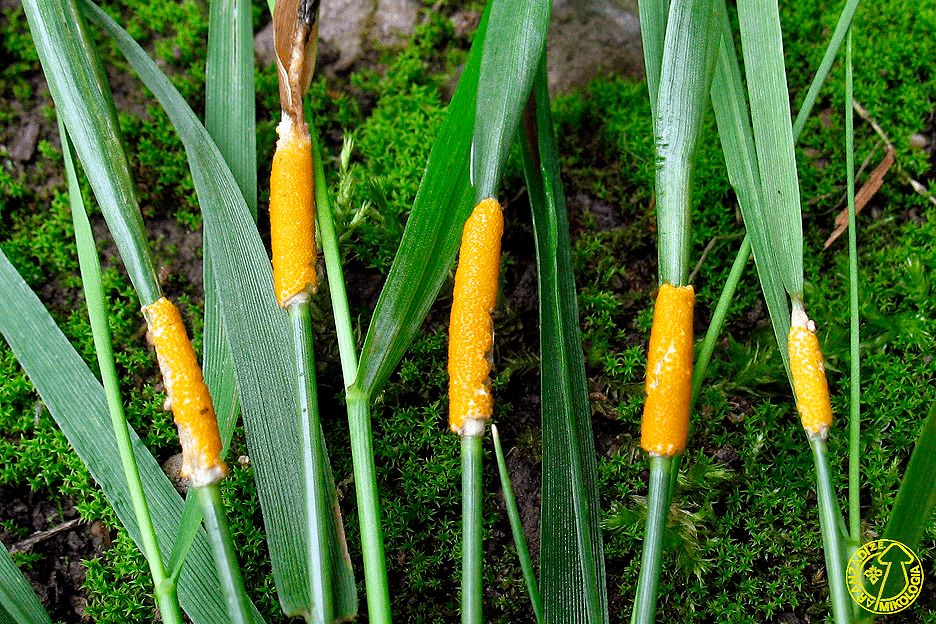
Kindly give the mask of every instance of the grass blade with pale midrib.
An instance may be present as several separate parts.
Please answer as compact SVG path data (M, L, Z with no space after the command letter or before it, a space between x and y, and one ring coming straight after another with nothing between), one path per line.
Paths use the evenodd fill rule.
M12 624L52 624L50 619L28 581L13 561L5 546L0 545L0 623L10 622Z
M542 383L543 475L541 518L540 584L545 605L546 622L608 622L608 611L597 486L596 462L589 409L575 284L573 274L567 216L549 104L544 61L538 71L530 110L536 116L527 116L522 153L533 217L539 280L540 340Z
M143 304L152 303L161 296L142 218L136 199L135 188L121 143L112 96L95 51L85 30L84 22L71 0L26 0L23 4L33 38L53 100L73 139L75 147L135 289Z
M494 197L525 105L529 97L539 62L543 54L552 3L547 0L528 0L524 2L509 0L491 0L490 7L491 18L482 53L472 148L471 169L473 182L476 186L475 203Z

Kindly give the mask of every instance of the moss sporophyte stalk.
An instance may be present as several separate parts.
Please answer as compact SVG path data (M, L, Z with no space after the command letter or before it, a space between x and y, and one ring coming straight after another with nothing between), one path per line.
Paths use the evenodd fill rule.
M788 350L793 384L802 425L808 434L826 437L833 418L827 381L824 368L824 361L816 334L816 325L806 314L801 305L794 304L788 341Z
M500 204L494 199L486 199L477 205L464 225L455 280L450 321L448 371L450 377L449 390L449 420L452 431L464 435L478 435L483 432L485 422L490 419L493 403L490 388L491 353L493 346L493 325L491 316L496 300L498 285L501 237L503 232L503 217Z
M677 287L664 283L660 288L656 301L649 348L646 381L646 397L641 428L641 445L644 450L662 456L674 456L685 448L688 431L693 363L693 324L694 290L692 286Z
M200 487L219 482L228 473L228 467L220 458L222 447L215 411L194 350L188 337L179 311L173 303L164 297L142 309L148 324L148 338L155 348L167 395L166 407L172 410L183 452L183 463L180 474L190 479L192 486Z

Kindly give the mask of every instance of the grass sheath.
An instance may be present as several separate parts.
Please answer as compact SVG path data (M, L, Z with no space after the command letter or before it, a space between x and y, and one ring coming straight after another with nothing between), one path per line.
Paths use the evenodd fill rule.
M644 408L641 430L641 445L643 449L654 455L671 457L682 451L686 445L692 384L694 290L692 286L675 287L664 283L660 288L656 301L649 348L646 381L647 397Z
M640 571L631 620L631 624L652 624L655 618L657 593L662 557L663 540L670 497L671 474L674 468L674 458L651 454L650 459L650 480L647 501L648 509L642 550Z
M825 439L832 421L832 413L828 385L825 374L823 358L816 335L816 327L814 322L808 318L801 304L794 303L792 315L792 323L788 339L788 348L795 395L802 425L808 434L812 436L817 435Z
M489 358L493 345L493 328L491 314L497 297L501 237L503 230L503 217L500 205L495 199L486 199L477 205L464 225L454 288L449 334L448 372L450 377L449 392L449 419L451 430L464 435L483 435L485 421L490 419L492 408L489 377L491 366Z
M219 483L194 488L202 511L206 530L212 549L231 624L252 624L249 608L249 604L236 555L230 530L226 518Z
M178 309L167 298L163 297L142 309L148 324L148 336L154 345L167 393L166 407L172 410L183 451L183 463L180 475L188 478L194 487L200 487L219 482L228 472L227 466L220 458L222 446L214 410L195 352L188 338Z

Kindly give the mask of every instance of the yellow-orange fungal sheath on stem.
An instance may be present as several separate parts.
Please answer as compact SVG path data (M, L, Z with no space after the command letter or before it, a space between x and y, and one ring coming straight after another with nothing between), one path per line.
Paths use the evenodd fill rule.
M808 434L826 437L833 419L828 386L824 368L824 361L816 334L815 323L809 319L801 308L794 307L791 327L788 337L788 351L793 384L802 425Z
M491 314L495 304L498 286L500 248L503 229L503 217L500 205L495 199L486 199L477 205L464 225L455 280L450 320L448 372L450 377L449 390L449 412L451 429L457 433L467 435L483 434L484 422L490 419L493 403L490 391L490 355L493 345L493 327Z
M178 308L163 296L153 304L143 307L149 330L148 336L154 345L167 394L167 402L173 413L183 452L182 476L189 478L192 485L198 487L218 482L228 473L227 465L219 458L222 448L215 411L194 350L187 335Z
M674 456L685 448L688 432L688 428L693 366L693 323L694 291L692 286L675 287L668 284L662 284L656 299L649 349L645 389L647 396L644 408L641 431L641 445L644 450L662 456Z
M273 161L271 176L270 209L271 242L275 292L280 305L284 307L317 291L314 191L313 180L313 166L310 137L304 122L296 122L286 113L277 128L279 136Z

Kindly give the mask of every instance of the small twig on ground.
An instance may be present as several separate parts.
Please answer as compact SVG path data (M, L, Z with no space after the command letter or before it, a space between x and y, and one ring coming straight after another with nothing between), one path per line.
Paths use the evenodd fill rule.
M36 532L27 538L12 545L10 549L11 554L29 551L31 547L60 533L73 529L82 522L80 518L76 518L55 526L47 530Z
M707 255L718 241L739 238L744 235L742 233L713 237L708 243L702 253L698 262L689 276L687 283L691 284L699 271Z
M889 145L882 161L872 172L869 179L855 195L855 211L856 215L860 212L881 187L884 177L895 162L895 148ZM823 249L827 249L848 227L848 208L839 212L835 219L836 228L825 242Z

